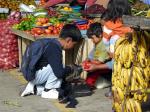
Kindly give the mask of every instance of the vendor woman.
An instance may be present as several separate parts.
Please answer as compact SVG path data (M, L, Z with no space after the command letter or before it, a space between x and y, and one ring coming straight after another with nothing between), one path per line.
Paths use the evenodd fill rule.
M77 4L84 7L87 6L85 7L90 7L92 5L97 1L95 0L48 0L44 6L45 8L56 5L60 3L68 2L69 3L75 5L73 4Z

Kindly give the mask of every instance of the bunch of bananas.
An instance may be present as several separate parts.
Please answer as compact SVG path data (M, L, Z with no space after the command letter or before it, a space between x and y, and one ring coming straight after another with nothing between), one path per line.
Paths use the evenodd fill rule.
M140 102L133 99L134 98L130 98L126 100L125 109L124 107L124 112L142 112L141 106ZM121 105L122 104L116 103L114 103L113 107L115 107L115 109L117 112L121 112L121 108L122 110Z
M145 31L141 32L136 31L131 34L127 36L118 39L115 45L115 53L114 57L115 61L114 64L114 68L112 78L112 89L114 102L113 103L113 108L117 111L115 112L120 112L124 109L124 112L142 112L141 106L141 102L146 101L147 101L147 93L145 93L144 89L148 88L148 85L150 81L150 56L149 51L150 47L149 42L150 44L150 33L149 33ZM124 108L123 108L122 107L125 97L124 99L125 94L127 96L126 99ZM139 90L144 90L139 94L138 92ZM135 92L132 91L137 91Z

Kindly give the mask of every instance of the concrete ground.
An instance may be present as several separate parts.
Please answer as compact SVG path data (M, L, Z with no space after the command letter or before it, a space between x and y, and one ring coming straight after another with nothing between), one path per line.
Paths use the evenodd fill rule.
M107 89L96 90L94 94L92 96L86 97L81 97L76 99L79 101L79 103L75 109L67 109L64 104L60 104L57 100L54 100L44 99L39 96L33 96L23 97L23 98L19 96L20 91L25 87L26 82L21 75L17 70L12 70L8 72L0 72L0 112L111 112L111 100L104 97L104 93L109 90ZM150 112L150 103L146 103L144 109L145 107L145 112Z

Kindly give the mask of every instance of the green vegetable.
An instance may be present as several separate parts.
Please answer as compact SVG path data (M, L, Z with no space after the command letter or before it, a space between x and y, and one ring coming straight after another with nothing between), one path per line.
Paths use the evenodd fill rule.
M50 20L48 21L54 25L60 22L58 18L53 17L49 19Z

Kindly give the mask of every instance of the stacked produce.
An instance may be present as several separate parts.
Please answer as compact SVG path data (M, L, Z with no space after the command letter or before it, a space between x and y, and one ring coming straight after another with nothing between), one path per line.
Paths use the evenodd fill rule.
M4 8L8 8L12 10L18 10L19 12L19 4L22 3L26 4L27 5L35 5L35 4L34 0L1 0L0 5L0 7Z
M55 9L54 8L50 8L46 9L40 8L35 9L34 13L32 14L26 14L26 15L21 21L19 24L16 24L12 27L15 29L19 30L24 31L31 34L36 37L40 36L49 35L58 35L60 32L64 24L68 23L72 23L76 24L79 29L82 30L87 30L88 26L92 22L87 20L82 17L81 18L81 13L77 12L74 12L71 7L67 6L60 6Z
M47 8L49 17L54 17L58 16L58 12L53 8L50 7L48 10Z
M0 69L9 69L13 68L17 66L19 61L17 60L19 60L18 55L18 44L16 35L13 34L10 30L11 26L15 23L19 21L13 20L1 20L0 23L0 32L1 30L0 37L0 50L1 48L0 53Z
M100 14L104 13L106 9L101 5L96 4L91 6L86 10L85 10L81 12L85 15L92 14Z
M145 17L146 16L149 9L149 5L142 3L144 2L138 1L134 3L132 7L132 15L137 16L141 16Z
M24 31L29 30L31 30L33 27L34 22L35 24L35 17L29 15L27 18L23 18L20 22L21 23L15 24L14 23L13 28L16 29Z
M26 18L23 18L21 22L12 26L14 27L12 28L20 30L25 31L35 36L46 35L58 35L63 26L63 23L58 20L58 19L54 17L50 18L46 17L35 17L31 15Z
M123 109L124 111L125 112L142 112L141 106L141 102L146 101L148 96L147 95L147 90L150 79L150 56L149 51L150 47L149 42L150 44L150 35L149 33L145 31L146 32L135 32L132 34L128 36L120 38L116 43L115 48L115 54L114 58L115 58L114 68L112 80L112 88L114 101L113 103L113 107L116 112L122 112Z

